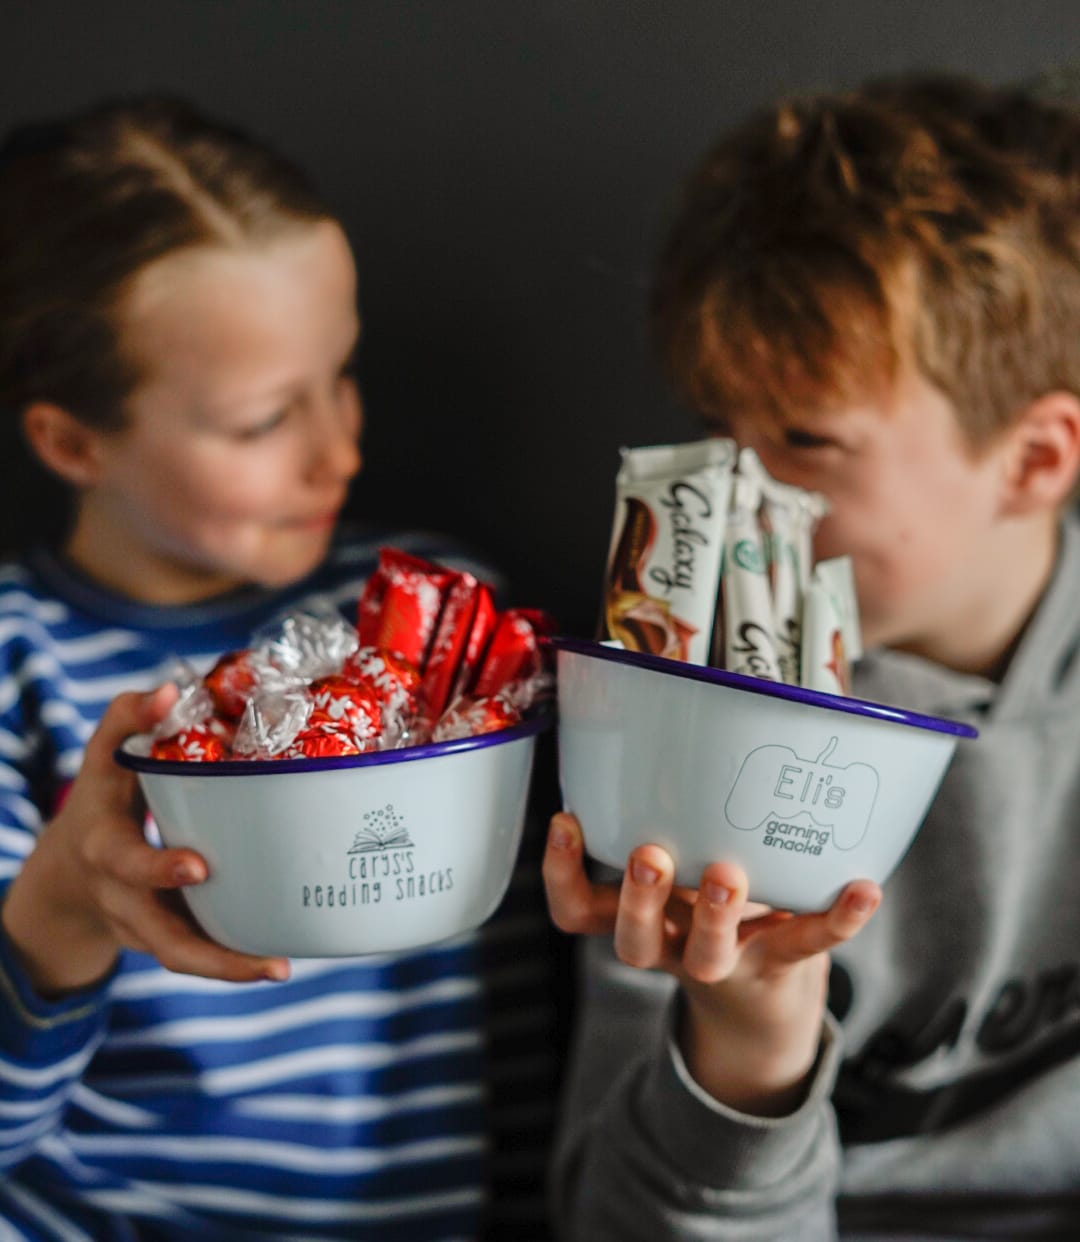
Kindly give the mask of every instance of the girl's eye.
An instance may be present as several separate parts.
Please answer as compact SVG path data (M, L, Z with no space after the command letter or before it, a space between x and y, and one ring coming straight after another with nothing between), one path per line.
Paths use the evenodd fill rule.
M234 438L241 441L257 440L269 434L282 424L287 416L288 410L282 410L261 422L233 433Z

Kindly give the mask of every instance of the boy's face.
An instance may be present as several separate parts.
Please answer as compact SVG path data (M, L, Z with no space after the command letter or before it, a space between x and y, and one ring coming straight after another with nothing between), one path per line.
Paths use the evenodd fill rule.
M911 375L899 383L891 396L797 419L784 426L738 414L721 429L757 451L769 472L782 481L825 494L831 507L814 537L817 559L849 554L853 561L865 646L897 646L960 667L965 633L976 634L1010 588L1009 542L1001 540L1006 451L1003 444L975 458L963 440L949 401L925 379Z
M142 377L127 404L128 422L122 430L98 436L96 476L83 495L69 554L94 576L136 598L154 602L186 603L246 583L282 585L313 571L325 554L350 481L359 468L360 403L348 367L358 334L353 260L342 230L330 222L302 226L263 246L201 247L168 256L142 271L123 307L121 341Z

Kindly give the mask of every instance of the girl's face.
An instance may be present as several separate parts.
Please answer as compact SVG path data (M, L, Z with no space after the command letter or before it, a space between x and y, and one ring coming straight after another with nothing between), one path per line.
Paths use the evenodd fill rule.
M358 336L354 264L347 241L336 223L301 225L265 245L203 246L168 256L141 271L121 309L120 345L142 377L127 403L127 424L119 431L94 434L94 473L82 496L68 555L91 576L137 600L186 604L244 584L285 585L313 571L325 555L351 479L360 468L361 401L349 369Z

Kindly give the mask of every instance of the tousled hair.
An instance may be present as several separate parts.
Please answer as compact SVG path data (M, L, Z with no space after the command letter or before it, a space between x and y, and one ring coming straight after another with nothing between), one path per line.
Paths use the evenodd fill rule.
M949 397L972 452L989 445L1038 396L1060 389L1080 394L1080 113L1016 89L998 89L953 76L933 75L876 81L856 91L790 99L757 114L720 140L691 175L682 192L657 268L651 301L654 338L677 389L708 419L738 408L779 420L871 396L892 386L904 366L913 366Z

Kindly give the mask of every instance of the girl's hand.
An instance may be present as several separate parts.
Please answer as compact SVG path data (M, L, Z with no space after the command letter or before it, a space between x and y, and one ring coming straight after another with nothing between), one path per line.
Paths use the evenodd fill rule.
M289 968L286 959L248 956L211 942L194 924L177 890L207 879L205 859L190 849L157 849L144 840L145 809L135 774L116 765L112 753L129 735L147 731L164 718L177 697L175 687L165 686L148 695L125 693L111 703L88 744L80 771L58 815L43 828L38 844L10 888L2 913L3 927L42 995L53 995L93 984L110 970L121 947L147 952L172 971L235 981L287 978Z
M746 876L739 867L718 862L705 868L699 890L674 887L671 856L655 845L642 846L630 855L621 888L592 884L585 873L580 825L572 815L558 814L552 818L543 867L548 903L554 923L566 933L613 935L616 955L631 966L663 969L681 981L686 997L680 1041L691 1074L717 1100L745 1112L776 1116L796 1108L817 1053L825 1005L829 950L861 930L880 903L880 888L869 881L853 881L826 912L797 915L747 903Z

